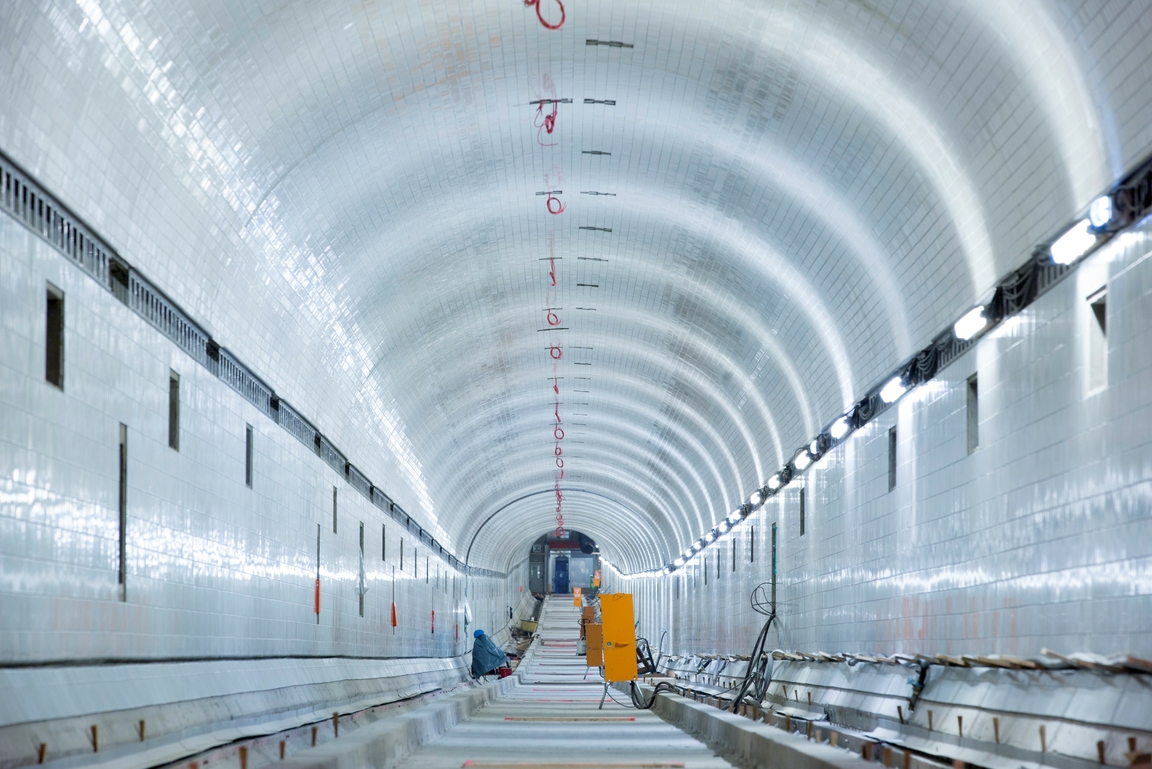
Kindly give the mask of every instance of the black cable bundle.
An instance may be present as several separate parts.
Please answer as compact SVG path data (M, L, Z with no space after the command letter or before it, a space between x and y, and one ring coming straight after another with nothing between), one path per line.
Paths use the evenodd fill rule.
M674 690L675 688L672 684L666 681L658 682L655 686L651 698L645 702L642 693L634 680L630 684L630 693L633 706L637 709L641 709L646 710L651 709L658 694L663 691Z
M765 698L771 678L770 667L772 663L771 654L764 654L768 633L776 617L775 606L763 599L767 583L763 583L755 588L750 597L751 606L759 614L766 615L767 619L758 636L749 659L748 668L743 681L732 703L731 711L736 712L746 696L751 693L757 705Z

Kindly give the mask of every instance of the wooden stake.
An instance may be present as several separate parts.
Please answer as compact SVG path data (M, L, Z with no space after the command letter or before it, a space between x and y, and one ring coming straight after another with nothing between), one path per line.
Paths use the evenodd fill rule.
M1000 743L999 725L999 721L998 717L993 717L994 736L996 744Z
M1046 737L1045 726L1041 725L1039 728L1039 733L1041 748L1042 753L1046 751Z
M815 741L818 743L822 742L823 735L821 729L817 729L815 732Z
M239 753L240 769L247 769L248 749L246 746L239 746Z
M873 743L869 742L864 742L862 745L862 755L865 761L869 761L873 760Z
M963 739L963 723L962 716L957 715L958 727L958 736Z
M790 715L785 714L785 730L791 733L791 722Z
M280 760L284 760L285 756L285 741L281 740L279 743L279 756Z
M897 706L898 715L901 725L904 725L905 721L902 709L902 706Z
M811 709L812 703L812 694L809 690L809 692L807 692L808 704Z
M91 731L91 740L93 747L94 752L98 752L99 747L98 736L98 729L97 725L91 725L90 729Z
M834 731L830 732L830 743L832 747L837 747L839 740L839 733Z
M1097 745L1098 758L1101 765L1105 764L1105 744L1102 740L1097 742L1096 747Z
M933 713L932 709L927 711L928 723L928 729L930 732L933 731Z
M905 749L903 753L903 769L911 769L911 753L909 750Z
M811 721L806 721L806 738L811 740L813 735L813 725Z
M885 767L891 767L892 763L892 752L890 747L885 746L883 750L883 762Z
M47 743L40 743L38 749L38 763L42 765L45 761L46 757Z
M333 712L334 737L338 737L339 723L339 716L338 712Z
M317 738L317 734L318 728L315 726L313 726L311 732L311 741L312 747L316 747Z
M138 729L140 740L141 742L145 741L145 730L146 724L144 719L140 719Z

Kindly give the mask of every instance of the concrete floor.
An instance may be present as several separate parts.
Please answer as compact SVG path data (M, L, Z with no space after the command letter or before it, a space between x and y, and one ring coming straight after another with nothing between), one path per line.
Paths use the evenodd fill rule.
M474 718L457 726L405 758L397 766L418 769L451 768L500 769L547 767L554 769L589 769L593 767L709 769L732 766L703 744L648 711L633 709L627 696L612 689L616 701L606 698L603 710L598 709L604 683L596 670L587 670L583 656L576 656L580 610L573 606L571 598L550 597L546 600L534 651L517 671L520 681L507 695L485 707Z

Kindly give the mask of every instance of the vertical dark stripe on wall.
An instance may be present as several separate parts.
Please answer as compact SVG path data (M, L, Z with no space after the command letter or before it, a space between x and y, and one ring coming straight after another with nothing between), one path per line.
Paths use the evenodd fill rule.
M804 536L806 532L806 496L804 487L799 489L799 524L800 536Z
M121 601L126 601L126 573L127 509L127 426L121 422L119 426L119 473L118 496L118 575L119 597Z
M321 535L321 526L318 522L317 526L316 549L315 606L316 624L320 624L320 606L319 602L320 582Z
M777 525L773 522L771 533L771 611L775 612L777 597Z

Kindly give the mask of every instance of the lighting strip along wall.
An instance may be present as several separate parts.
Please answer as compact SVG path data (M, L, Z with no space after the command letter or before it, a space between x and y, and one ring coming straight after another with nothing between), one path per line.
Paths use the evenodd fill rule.
M1034 249L1028 262L999 280L990 299L967 311L959 320L936 336L928 346L903 362L807 444L801 448L742 505L688 547L681 556L665 566L620 576L650 576L671 574L716 541L808 469L829 450L889 408L906 392L932 379L1001 322L1025 309L1069 274L1088 256L1152 210L1152 158L1147 158L1119 184L1090 203L1087 216L1064 228L1059 235Z
M0 152L0 208L44 240L167 337L180 348L316 454L368 500L391 517L454 570L472 576L504 578L507 574L466 565L419 526L407 513L344 456L309 420L282 398L235 355L215 342L210 335L173 301L137 271L88 226L4 154Z

